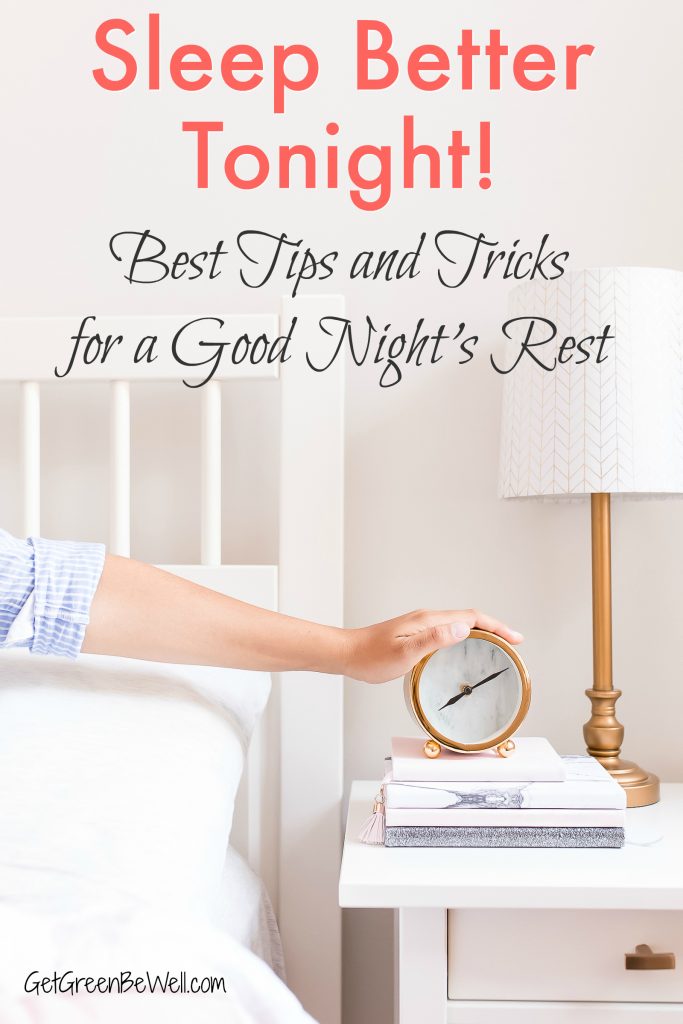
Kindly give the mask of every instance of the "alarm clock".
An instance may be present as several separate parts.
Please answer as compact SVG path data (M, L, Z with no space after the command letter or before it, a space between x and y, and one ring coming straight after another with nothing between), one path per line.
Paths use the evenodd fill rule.
M428 738L423 747L426 757L438 757L444 747L449 750L468 753L495 748L500 756L509 756L516 748L510 736L519 728L529 709L531 692L530 678L524 662L514 648L498 635L479 629L472 629L466 639L450 647L432 652L421 659L405 677L404 694L409 712Z

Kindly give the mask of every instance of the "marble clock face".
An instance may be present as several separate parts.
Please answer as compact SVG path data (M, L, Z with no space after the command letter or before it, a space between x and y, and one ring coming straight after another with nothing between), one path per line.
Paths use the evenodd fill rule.
M514 661L503 649L485 639L469 638L452 647L438 651L427 661L419 680L417 697L424 716L432 727L453 743L466 745L484 743L497 737L513 722L522 702L523 690L521 676Z

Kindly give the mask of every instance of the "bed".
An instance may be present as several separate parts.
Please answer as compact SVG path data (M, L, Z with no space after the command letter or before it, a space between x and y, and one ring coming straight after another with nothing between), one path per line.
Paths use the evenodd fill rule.
M48 964L54 947L76 951L85 966L105 935L112 947L138 953L140 964L185 957L186 970L210 966L230 979L234 1005L203 999L205 1020L297 1020L298 1004L286 994L282 977L312 1017L326 1024L340 1021L341 921L336 889L341 837L343 680L293 672L282 678L85 657L72 666L20 652L0 654L0 828L0 935L26 936L34 951L43 943ZM163 567L215 589L264 606L333 623L342 623L343 477L343 374L339 364L322 374L312 374L296 355L283 366L224 363L210 382L192 392L202 411L197 450L202 468L196 515L202 553L198 564L176 564L171 550ZM222 565L222 409L228 380L237 379L279 380L278 564ZM19 431L5 437L19 469L20 522L14 522L0 495L0 523L19 534L41 533L41 385L54 381L54 364L67 353L73 318L24 318L0 320L0 382L18 391ZM152 365L135 365L114 350L108 362L78 367L59 386L67 402L71 382L105 381L109 395L109 537L109 552L136 556L131 549L131 384L179 380L179 366L163 355ZM225 316L228 333L272 336L296 314L300 338L315 338L319 317L344 311L339 296L284 300L281 315ZM97 318L100 332L171 335L184 320L181 316ZM20 797L32 783L39 803L27 807ZM1 952L19 965L21 941ZM139 856L126 847L125 836L137 837ZM95 1004L80 1000L85 1020Z

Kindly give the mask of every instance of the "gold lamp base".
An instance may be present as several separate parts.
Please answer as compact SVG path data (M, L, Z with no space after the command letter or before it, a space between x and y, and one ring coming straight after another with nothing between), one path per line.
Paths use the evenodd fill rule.
M646 771L633 762L614 757L614 765L601 759L604 766L626 791L627 801L627 807L631 808L644 806L656 803L660 800L660 782L657 776Z
M614 688L610 690L589 689L585 691L591 702L592 715L583 730L588 753L595 757L626 791L628 807L644 806L658 802L660 798L660 785L658 777L641 768L633 762L620 758L620 751L624 735L624 728L617 719L615 707L617 699L621 696L621 691Z

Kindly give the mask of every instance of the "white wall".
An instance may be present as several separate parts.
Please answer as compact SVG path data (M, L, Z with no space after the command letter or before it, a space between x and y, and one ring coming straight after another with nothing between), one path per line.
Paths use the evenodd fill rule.
M88 81L94 25L113 14L139 20L138 5L80 1L62 9L11 4L2 74L11 85L13 102L4 115L4 138L17 140L3 166L2 313L200 312L271 309L282 283L248 292L230 278L134 289L121 279L106 250L113 231L151 227L179 248L200 248L249 226L301 235L321 249L410 246L421 232L451 227L534 243L545 231L581 265L645 264L681 267L683 151L680 132L682 6L674 0L550 3L537 0L411 4L346 2L335 10L315 4L185 5L176 0L158 0L163 32L176 41L271 43L299 39L314 44L324 60L320 89L294 100L286 123L272 119L265 91L233 96L221 88L183 97L171 91L104 96ZM379 390L374 367L348 368L347 621L353 626L419 606L483 606L527 633L524 653L536 686L527 731L546 733L562 751L580 750L588 705L582 690L591 683L588 507L584 505L503 504L495 498L500 382L483 361L460 368L453 359L409 376L398 388ZM191 187L192 153L178 126L185 117L212 117L230 122L235 141L319 141L328 118L341 122L340 140L397 142L402 113L413 113L426 142L489 117L493 124L493 189L396 194L385 210L371 215L354 210L342 194L280 194L272 187L237 195L220 182L201 194ZM683 705L677 656L683 557L683 509L678 502L624 502L614 509L615 676L624 693L619 710L627 729L626 753L667 779L683 779L679 726ZM580 67L580 91L569 95L559 91L420 95L400 87L379 99L358 98L351 89L354 17L386 17L402 44L447 40L460 27L500 27L511 43L595 43L596 55ZM164 387L136 410L136 554L144 558L189 560L196 555L187 539L194 513L186 485L195 479L196 395ZM70 451L68 475L52 482L45 528L53 533L103 533L106 513L99 496L106 428L98 399L79 395L67 417L48 407L48 443ZM230 471L250 470L249 485L236 488L234 509L226 514L226 558L267 560L275 554L271 500L275 443L255 446L251 424L262 414L249 391L236 392L226 432ZM427 264L417 282L345 288L351 312L410 327L417 315L477 325L488 345L504 315L507 285L478 281L452 293L440 287ZM390 916L346 914L346 1016L350 1024L390 1020ZM391 735L409 729L398 684L374 688L350 682L346 702L346 779L377 776ZM14 397L3 395L0 430L7 437ZM161 512L153 530L143 524L151 504ZM12 481L7 454L0 466L4 482ZM161 456L171 433L173 458ZM68 505L70 487L79 489L80 499ZM17 510L7 493L8 517Z

